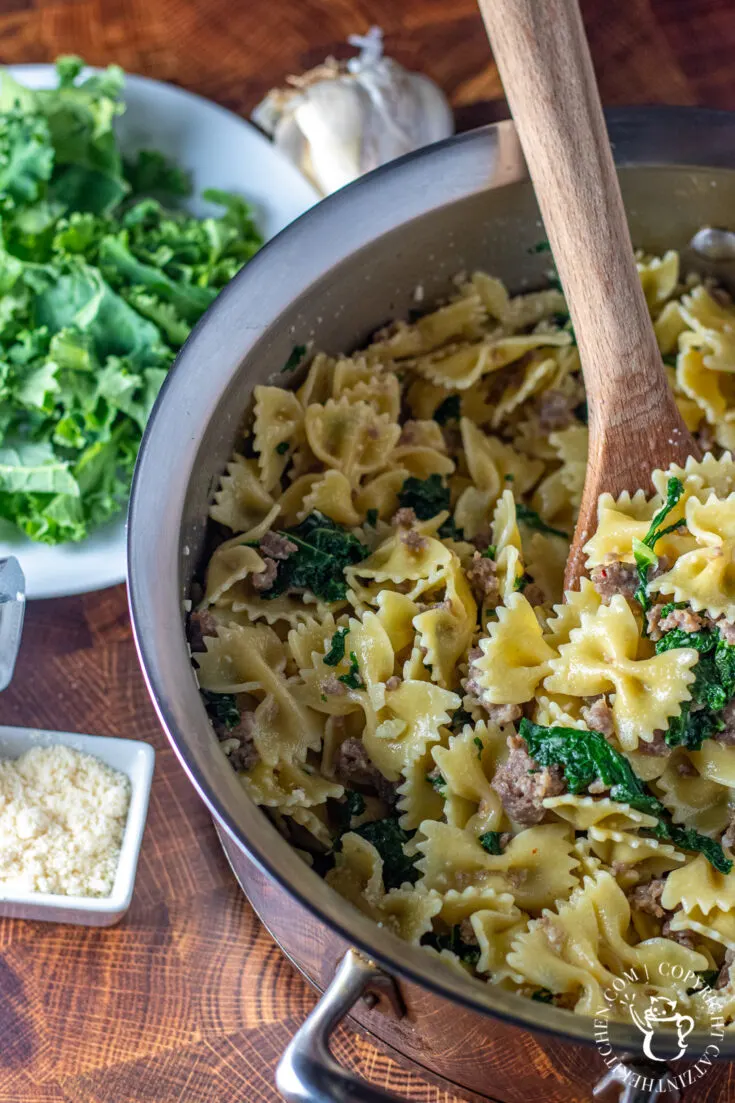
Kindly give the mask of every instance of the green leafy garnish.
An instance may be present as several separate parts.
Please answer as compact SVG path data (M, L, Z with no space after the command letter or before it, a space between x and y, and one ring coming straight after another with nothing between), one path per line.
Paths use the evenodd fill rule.
M545 727L523 718L518 731L526 742L529 754L539 765L548 767L557 765L562 767L569 792L577 794L599 779L609 789L611 798L657 818L659 822L653 830L657 837L670 840L682 849L701 852L719 872L729 873L733 864L725 855L720 844L692 829L681 828L671 823L667 810L636 775L625 756L613 748L601 733L561 727Z
M514 480L514 475L511 473L506 473L504 476L504 481L509 482L513 482Z
M586 399L576 407L572 411L576 419L580 421L584 424L588 424L588 405Z
M531 254L551 253L551 247L548 240L542 240L528 248L528 252Z
M650 608L650 600L647 593L648 568L656 565L658 561L655 551L655 544L664 536L686 524L684 518L673 524L663 525L667 518L678 502L684 490L683 484L678 478L670 477L667 484L667 494L665 503L652 519L648 532L641 542L635 538L633 549L635 561L639 577L639 585L634 596L645 612Z
M364 683L359 672L359 667L356 655L353 650L350 654L350 668L348 672L338 677L338 681L342 683L351 689L356 690L365 688Z
M369 551L353 534L324 515L315 511L293 528L285 530L281 533L297 546L297 550L286 559L278 561L277 574L272 587L261 594L264 599L271 599L291 590L307 590L328 602L343 600L348 590L344 579L344 568L366 557Z
M208 714L214 722L231 731L240 723L241 713L234 694L220 694L205 690L201 690Z
M531 998L533 1001L542 1003L551 1004L554 1002L555 994L546 988L539 988L532 993Z
M671 353L663 356L662 359L664 364L671 367L676 368L677 366L678 357L677 353Z
M449 508L450 496L449 488L445 485L441 476L437 474L433 474L424 480L411 476L405 480L398 496L399 507L413 509L418 520L427 520L439 513Z
M50 544L78 541L124 508L140 441L150 410L177 352L215 296L263 243L248 206L240 198L212 190L203 197L221 207L220 214L200 220L162 206L159 197L178 198L190 194L188 176L157 151L141 151L132 164L123 165L113 123L122 112L123 72L116 65L83 79L81 58L65 57L57 61L58 87L33 91L16 83L5 70L0 73L0 517L34 540Z
M366 513L366 519L365 523L371 527L375 528L377 524L379 516L379 513L377 509L369 509Z
M331 641L330 648L325 655L323 660L325 665L333 667L338 665L345 655L345 639L349 632L349 627L340 627L334 634Z
M538 512L520 502L516 504L516 518L532 529L545 533L568 539L568 533L562 530L553 527L547 524L540 516Z
M484 747L482 740L478 735L473 738L473 743L477 748L477 752L478 760L482 758Z
M289 441L282 441L277 445L275 450L277 454L283 455L287 453L289 449Z
M442 774L437 771L427 773L426 778L430 784L437 792L441 792L446 786L446 781Z
M490 544L485 550L482 554L481 558L495 559L497 552L496 545Z
M418 879L419 873L415 866L418 855L410 857L405 854L404 847L411 839L415 832L408 832L401 828L396 818L390 817L380 820L367 822L356 828L355 832L374 846L383 861L383 879L386 890L399 887L406 882L413 884Z
M501 833L496 831L487 831L478 837L478 841L485 851L492 855L499 855L503 852L500 841L501 837Z
M454 925L447 934L441 934L430 932L423 936L421 945L429 946L440 952L445 949L451 951L464 963L474 967L480 959L481 951L478 945L467 943L461 938L460 925Z
M433 418L438 424L442 425L451 420L458 420L460 416L460 395L451 395L442 401L436 409L434 413Z
M291 353L281 369L281 373L290 372L296 370L303 359L307 350L305 345L301 344L293 347Z

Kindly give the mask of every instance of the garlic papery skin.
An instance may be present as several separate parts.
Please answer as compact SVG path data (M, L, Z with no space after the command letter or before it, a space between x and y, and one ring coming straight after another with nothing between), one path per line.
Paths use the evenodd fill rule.
M406 153L451 135L454 130L453 116L445 95L429 77L409 71L383 54L381 30L374 28L365 36L350 36L349 43L360 48L360 55L342 64L331 58L301 77L289 78L289 88L273 90L253 112L253 120L274 138L274 142L323 194L329 194L372 169Z

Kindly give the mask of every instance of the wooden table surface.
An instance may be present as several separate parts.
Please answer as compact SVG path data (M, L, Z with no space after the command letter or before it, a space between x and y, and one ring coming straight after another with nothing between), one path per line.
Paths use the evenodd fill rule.
M258 924L229 871L210 820L161 735L140 674L132 641L124 589L30 605L16 680L0 701L0 722L133 737L150 741L157 750L156 770L133 907L119 927L99 930L0 920L0 1103L257 1103L276 1101L273 1071L280 1052L313 1003L313 996ZM500 85L473 0L113 0L0 0L0 60L5 63L48 61L61 53L78 53L98 66L115 60L128 70L174 82L246 115L271 86L341 50L347 34L378 24L385 30L388 51L400 61L431 74L449 94L462 128L504 116ZM604 102L621 104L661 102L735 109L735 11L730 0L582 0ZM345 1029L335 1039L336 1054L369 1076L420 1103L451 1103L455 1098L407 1072Z

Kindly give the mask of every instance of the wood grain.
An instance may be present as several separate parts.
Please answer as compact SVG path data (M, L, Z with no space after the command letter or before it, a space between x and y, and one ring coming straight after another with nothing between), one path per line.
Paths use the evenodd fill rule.
M138 668L122 588L30 606L15 682L0 699L0 722L143 738L158 750L150 811L132 909L120 927L97 931L0 920L0 1103L277 1103L272 1069L287 1040L313 1003L313 995L257 923L222 854L210 820L161 735ZM508 114L474 0L248 0L243 5L217 0L4 0L0 4L0 59L5 63L47 61L62 52L78 52L97 65L116 60L132 71L175 82L245 114L286 72L298 72L342 47L346 34L382 24L391 55L434 76L450 94L461 126L476 125ZM604 103L665 102L735 109L735 82L732 78L735 31L731 0L586 0L583 11ZM339 1058L416 1103L458 1103L452 1092L429 1084L351 1032L341 1028L334 1041ZM523 1078L522 1057L510 1054L508 1061Z
M602 493L633 493L641 486L641 473L685 462L687 456L700 454L678 410L667 379L635 263L631 239L581 15L576 0L478 0L513 115L571 315L583 369L589 414L590 442L584 492L565 574L565 589L577 588L585 564L582 548L595 526L598 499Z

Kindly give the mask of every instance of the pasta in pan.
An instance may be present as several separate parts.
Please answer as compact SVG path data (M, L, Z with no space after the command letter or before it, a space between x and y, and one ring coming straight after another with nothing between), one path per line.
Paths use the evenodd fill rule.
M681 276L676 252L638 257L638 269L677 403L706 455L682 468L642 475L638 494L600 498L597 530L586 545L588 573L577 593L562 594L563 571L584 480L587 445L586 411L578 351L562 295L554 289L514 297L484 272L458 279L454 297L417 320L393 323L353 356L314 356L297 389L259 385L240 444L214 496L211 513L218 537L188 624L193 661L213 727L243 786L316 871L358 909L461 973L583 1014L594 1013L608 979L638 964L676 966L714 987L728 1023L735 1022L735 871L735 460L735 306L715 284ZM704 1005L698 994L670 981L695 1019Z

